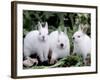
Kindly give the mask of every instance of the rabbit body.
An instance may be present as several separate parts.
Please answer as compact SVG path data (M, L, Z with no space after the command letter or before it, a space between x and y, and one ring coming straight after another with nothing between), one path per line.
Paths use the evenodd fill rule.
M38 30L36 30L29 32L26 36L24 40L24 56L27 57L28 57L32 54L36 53L39 57L41 62L48 60L48 55L49 47L48 38L49 40L48 31L47 25L46 23L46 27L42 28L42 27ZM42 26L39 22L39 27Z
M83 54L82 55L85 63L85 60L87 56L87 55L91 53L91 38L85 33L84 32L82 29L79 29L79 30L75 32L73 36L74 48L73 53L79 54Z
M59 31L54 31L50 34L49 38L50 36L49 42L50 40L50 45L49 43L50 47L51 51L52 49L52 53L51 60L57 60L57 59L65 57L69 55L70 51L70 45L68 36L63 32L61 30L60 34Z
M78 41L74 42L74 53L79 53L80 55L80 53L84 55L85 56L88 54L86 53L90 53L91 47L91 40L88 36L84 34L84 37L81 38L80 41L76 42Z

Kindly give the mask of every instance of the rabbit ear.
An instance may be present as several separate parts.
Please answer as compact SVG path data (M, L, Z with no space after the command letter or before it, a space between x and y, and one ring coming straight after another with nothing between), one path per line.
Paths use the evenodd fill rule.
M81 24L80 26L79 24L79 30L81 30L81 31L86 33L87 29L88 29L88 25L86 23L85 25Z
M45 28L49 29L48 28L48 23L46 21L45 26Z
M39 20L38 25L38 26L39 31L42 27L41 23L40 22Z
M61 28L59 26L58 31L59 35L61 32Z
M67 34L67 27L64 28L64 33Z
M87 24L85 24L83 29L83 33L84 31L86 34L88 27L89 29L89 25Z
M80 24L78 30L81 30L82 32L82 24Z

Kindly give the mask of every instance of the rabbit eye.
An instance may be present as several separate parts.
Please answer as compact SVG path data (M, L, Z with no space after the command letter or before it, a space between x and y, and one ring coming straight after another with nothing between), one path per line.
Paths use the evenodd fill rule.
M77 37L80 38L80 36Z

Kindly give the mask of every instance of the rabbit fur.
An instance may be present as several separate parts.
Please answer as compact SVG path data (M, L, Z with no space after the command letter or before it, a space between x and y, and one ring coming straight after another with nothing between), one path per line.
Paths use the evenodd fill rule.
M42 27L42 25L39 21L38 24L38 30L34 30L29 32L24 39L24 55L26 58L30 56L32 54L37 53L37 54L39 57L41 62L49 60L48 59L48 54L49 48L49 44L48 40L49 42L48 29L48 24L46 21L45 27Z
M72 39L73 37L74 48L73 53L80 54L82 54L83 58L83 62L86 63L85 59L86 59L88 54L91 53L91 38L86 34L84 30L86 30L84 26L83 25L79 25L79 27L78 31L77 31L74 33Z
M60 58L62 58L69 55L70 51L70 46L69 39L67 35L67 32L66 27L64 32L61 31L61 29L51 32L50 37L49 35L49 40L50 44L49 42L50 50L52 51L51 60L50 64L54 64L54 60L55 61Z

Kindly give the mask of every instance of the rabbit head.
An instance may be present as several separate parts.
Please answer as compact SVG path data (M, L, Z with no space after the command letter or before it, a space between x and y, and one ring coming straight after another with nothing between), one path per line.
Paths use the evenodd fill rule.
M58 31L58 35L57 46L58 48L62 49L66 48L68 39L67 38L67 34L66 36L67 31L65 27L64 32L62 32L60 28Z
M38 23L38 29L39 33L38 34L39 36L38 37L40 41L46 41L48 38L48 25L46 21L44 28L43 26L42 28L42 25L39 21Z
M77 43L83 40L84 40L84 36L86 36L85 31L86 33L87 28L85 27L81 24L80 26L79 24L79 28L78 31L75 32L72 38L73 40L73 42Z

